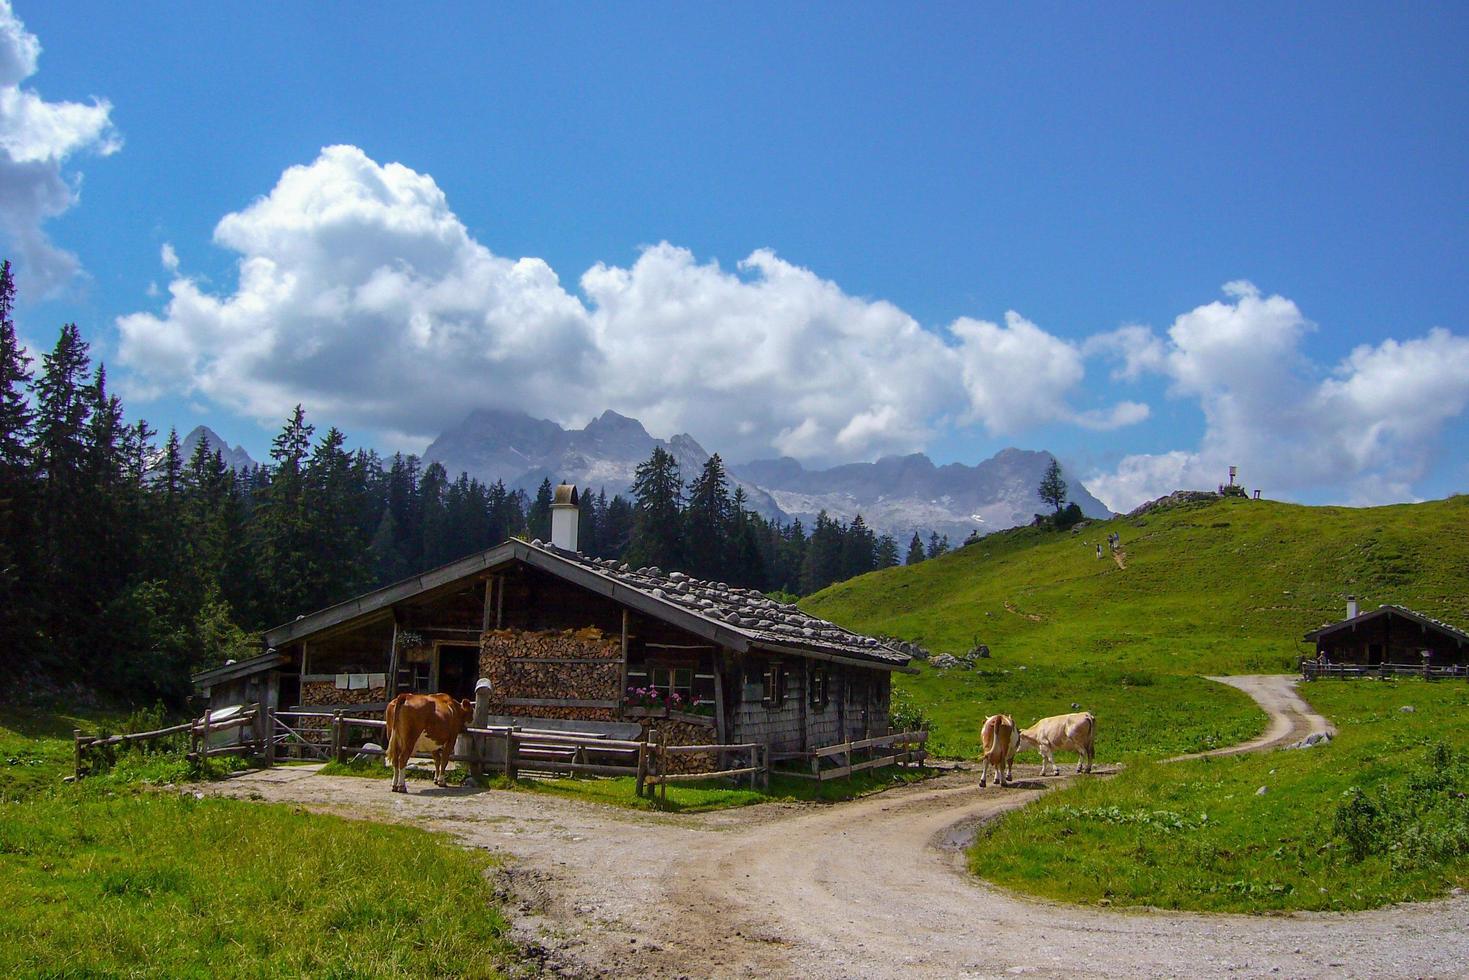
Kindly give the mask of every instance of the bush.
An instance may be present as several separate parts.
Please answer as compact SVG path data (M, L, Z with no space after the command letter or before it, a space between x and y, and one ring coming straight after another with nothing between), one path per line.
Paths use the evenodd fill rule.
M902 689L892 689L889 712L890 726L895 732L905 732L919 730L931 730L931 720L915 700Z
M1401 783L1383 785L1370 792L1353 786L1336 809L1333 822L1333 837L1352 860L1360 862L1374 855L1388 856L1394 871L1405 872L1469 854L1469 757L1438 741L1427 749L1421 762L1414 766Z

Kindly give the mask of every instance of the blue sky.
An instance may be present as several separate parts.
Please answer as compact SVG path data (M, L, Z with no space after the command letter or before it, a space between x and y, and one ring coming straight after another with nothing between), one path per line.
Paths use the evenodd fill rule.
M426 13L381 5L29 4L21 1L9 34L40 39L33 70L1 80L50 104L106 100L105 127L92 118L37 157L80 193L51 216L11 215L0 235L22 268L21 332L46 347L63 320L76 320L124 391L129 412L164 428L206 422L259 457L293 403L364 444L414 450L475 404L513 406L575 424L608 406L643 419L657 435L686 430L734 460L789 453L815 465L925 448L937 459L974 462L1009 444L1054 450L1115 508L1178 485L1213 485L1230 462L1270 495L1313 502L1371 503L1461 492L1469 480L1469 291L1465 290L1469 11L1453 5L1028 6L1023 11L979 6L436 6ZM17 161L12 137L0 175L0 206L17 209L37 174ZM23 251L34 230L55 254Z

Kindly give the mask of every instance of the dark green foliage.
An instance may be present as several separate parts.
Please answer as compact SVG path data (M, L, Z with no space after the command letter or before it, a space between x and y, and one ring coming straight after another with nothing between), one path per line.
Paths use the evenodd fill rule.
M658 567L666 571L685 567L686 561L681 515L683 487L677 460L659 445L653 451L649 459L637 467L633 486L634 510L633 528L627 555L628 564L640 567Z
M909 544L905 560L905 564L910 565L915 565L922 562L926 559L926 555L920 535L916 530Z
M1058 462L1053 457L1049 463L1046 471L1037 489L1037 496L1043 501L1051 505L1056 512L1060 512L1066 501L1068 490L1067 484L1062 477L1062 472Z
M1073 502L1060 509L1049 518L1051 525L1058 530L1067 530L1084 519L1084 515L1079 505Z

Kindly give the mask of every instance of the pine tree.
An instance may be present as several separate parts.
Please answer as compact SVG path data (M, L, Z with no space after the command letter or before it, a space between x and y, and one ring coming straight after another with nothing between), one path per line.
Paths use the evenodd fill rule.
M297 405L282 430L273 441L270 455L274 465L255 514L263 578L271 592L262 606L269 623L280 623L315 609L317 568L312 551L314 534L308 509L305 469L314 427L306 423L302 406Z
M936 558L950 550L947 535L945 535L941 538L937 532L931 532L928 543L926 558L931 559Z
M47 651L53 660L66 661L85 648L79 637L81 620L85 618L87 597L86 571L73 558L91 552L85 529L88 503L85 484L86 432L92 401L86 378L90 363L87 346L75 324L65 324L52 351L43 357L41 375L34 386L36 402L35 435L32 449L40 479L38 490L38 603L47 638Z
M0 641L19 658L34 655L31 632L26 625L30 594L37 579L35 507L36 489L30 446L34 416L26 394L31 381L31 359L21 346L12 318L15 289L9 260L0 265Z
M875 565L877 569L883 569L893 567L899 564L899 556L896 542L892 535L884 533L877 540L875 558Z
M634 522L634 511L630 501L618 493L607 504L602 525L602 558L623 558L629 550Z
M549 478L544 478L537 490L536 496L527 514L527 534L534 540L549 541L551 536L551 507L555 496Z
M1066 502L1068 489L1067 485L1062 476L1062 472L1058 462L1053 456L1049 462L1045 473L1037 489L1037 496L1043 501L1051 505L1058 515Z
M307 593L313 608L341 601L365 589L370 581L364 553L367 542L357 522L358 503L355 496L353 457L345 450L345 435L335 427L331 427L316 446L303 470L311 555L317 574Z
M921 538L916 529L908 547L905 563L911 566L926 560L926 556Z
M685 564L681 514L682 494L683 487L676 459L659 445L655 447L648 460L636 467L633 489L633 524L626 560L635 567L658 567L666 571L683 568Z
M867 526L862 516L858 513L847 528L842 543L839 580L843 580L867 573L876 567L876 541L873 533Z
M727 570L733 556L730 546L730 528L733 506L729 496L726 476L720 456L716 453L706 460L700 474L690 486L688 503L684 511L686 557L690 574L702 579L721 579L730 577Z

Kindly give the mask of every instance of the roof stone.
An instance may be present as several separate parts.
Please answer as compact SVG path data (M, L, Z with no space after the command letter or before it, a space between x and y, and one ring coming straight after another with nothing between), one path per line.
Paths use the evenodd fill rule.
M701 580L681 572L664 572L655 566L630 569L627 564L595 558L547 545L544 550L639 592L726 627L735 628L756 644L762 641L809 648L816 651L905 666L911 658L874 638L854 633L835 624L806 614L794 605L774 602L753 589L731 587L726 583Z

